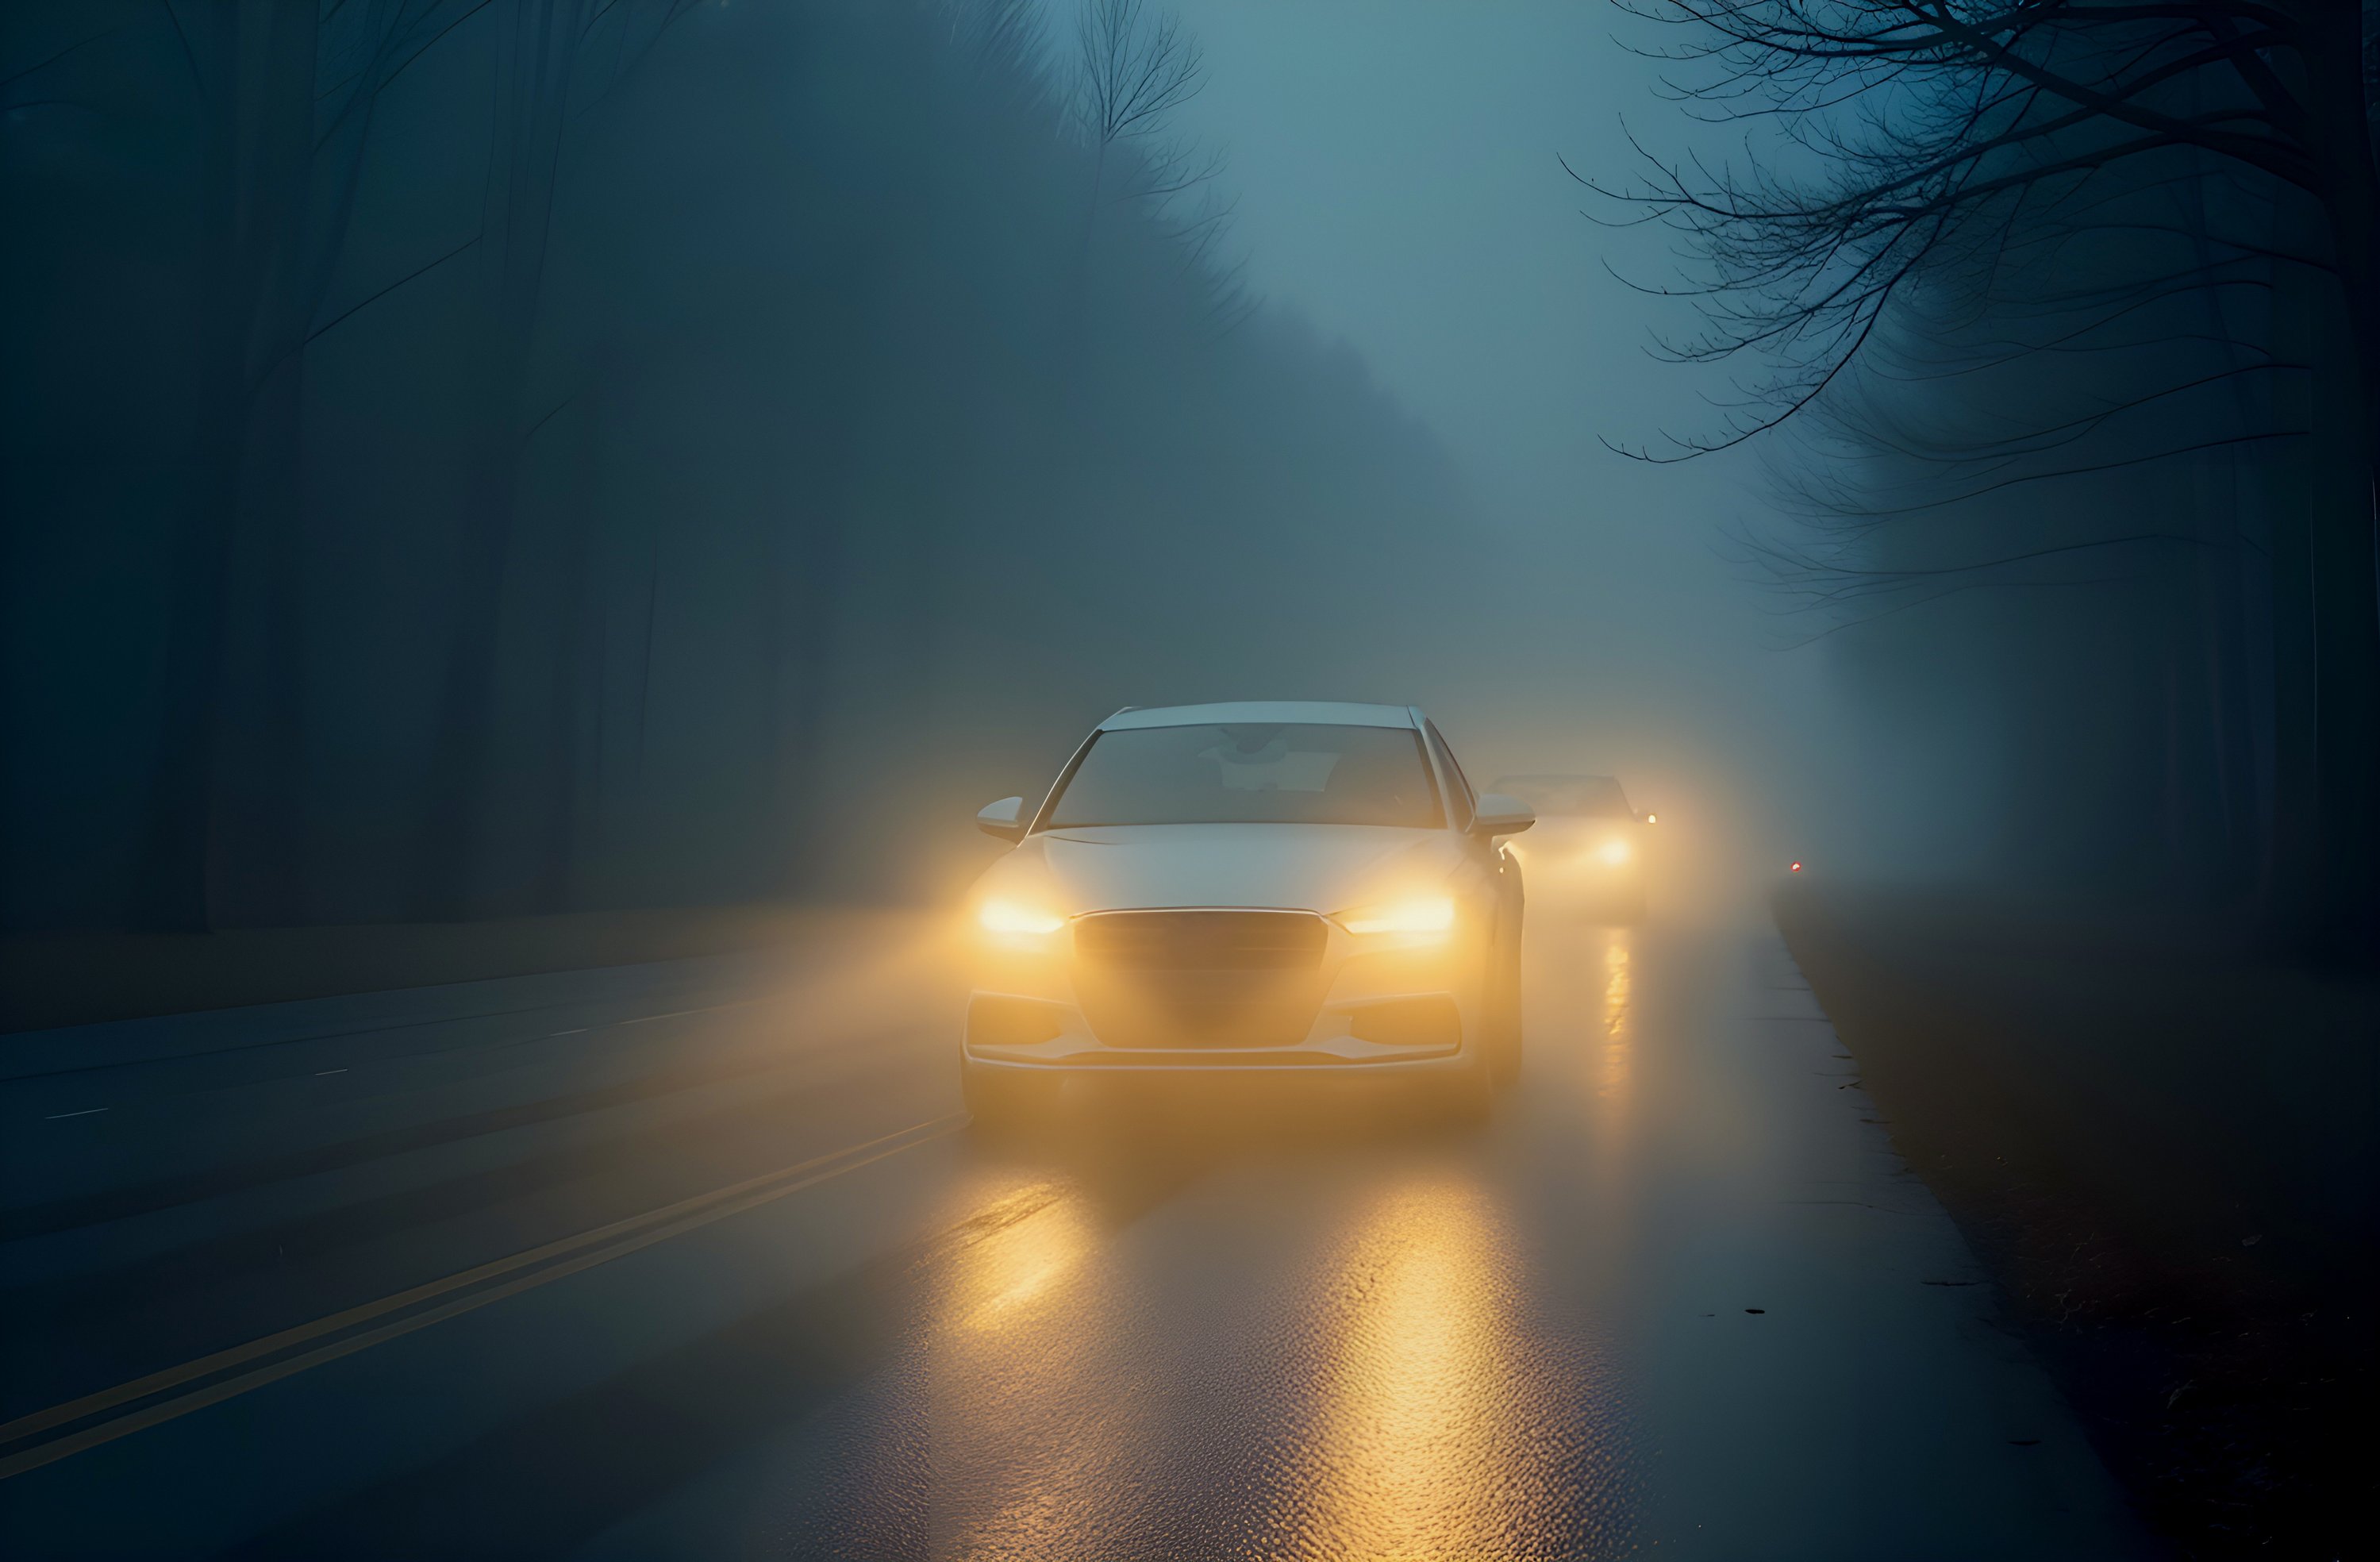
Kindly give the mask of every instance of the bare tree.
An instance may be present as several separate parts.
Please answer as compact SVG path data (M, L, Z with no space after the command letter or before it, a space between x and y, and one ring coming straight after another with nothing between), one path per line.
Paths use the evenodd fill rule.
M1889 306L1952 263L1995 265L2025 216L2074 224L2114 170L2155 160L2143 180L2171 181L2177 158L2216 158L2227 175L2270 183L2311 201L2323 219L2310 244L2228 240L2217 265L2249 255L2332 277L2367 381L2380 379L2380 272L2374 269L2375 181L2361 75L2351 64L2360 48L2352 0L2296 0L2296 13L2246 0L2216 3L1950 5L1929 0L1650 0L1635 13L1689 29L1694 41L1664 57L1716 68L1671 84L1693 104L1728 118L1774 118L1812 175L1755 163L1747 172L1647 159L1653 177L1631 190L1597 189L1684 231L1714 268L1700 295L1708 333L1677 351L1700 361L1760 351L1786 367L1763 385L1761 401L1716 437L1682 440L1674 457L1725 446L1779 424L1825 391L1867 345Z
M161 927L206 928L213 918L212 866L220 830L219 753L235 570L242 555L286 561L294 525L298 393L307 345L412 276L326 320L322 311L343 255L372 109L382 91L487 0L440 0L417 7L362 6L161 7L174 50L188 77L192 128L202 152L200 370L205 384L200 488L176 543L177 578L164 694L168 716L153 772L142 872L144 920ZM291 581L283 574L268 584L261 619L263 677L281 689L295 657ZM277 834L294 850L296 824L285 816ZM281 720L286 699L272 695L270 723ZM266 737L294 750L285 732Z
M1038 0L941 0L941 19L951 44L979 82L993 83L1011 108L1038 113L1050 106L1050 84L1042 64L1048 53L1045 17Z
M170 112L199 150L199 242L192 270L201 424L189 508L171 542L177 577L161 697L167 713L148 783L149 820L140 872L143 919L160 927L205 928L216 914L218 863L234 859L280 915L295 915L304 842L304 743L299 732L302 409L310 349L415 284L500 251L513 299L536 268L519 263L505 229L485 226L437 253L371 282L359 298L334 299L334 287L355 263L352 222L368 164L387 153L374 134L382 98L428 55L474 27L551 41L548 56L566 49L598 51L587 101L595 101L691 0L581 0L568 7L526 0L292 0L286 4L237 6L170 3L127 12L140 23L97 29L79 43L5 73L0 108L40 107L61 100L43 72L84 71L80 92L116 92L100 42L130 54L155 46L187 81ZM252 779L226 786L224 753L240 746L262 754ZM225 725L244 722L248 742L226 744ZM529 156L527 177L551 176Z
M1093 202L1104 198L1109 161L1128 151L1135 165L1132 185L1117 198L1176 194L1198 181L1202 163L1185 148L1168 140L1168 121L1204 86L1205 69L1200 48L1172 13L1150 13L1144 0L1087 0L1077 20L1075 39L1075 84L1072 110L1078 131L1096 153Z
M1246 303L1235 269L1214 265L1215 250L1232 207L1211 189L1225 163L1222 153L1172 133L1172 118L1202 90L1206 77L1202 52L1174 14L1150 10L1145 0L1087 0L1076 22L1068 112L1075 132L1092 152L1092 177L1078 243L1074 290L1078 314L1087 290L1099 214L1109 205L1138 205L1176 238L1186 265L1207 278L1209 315L1226 330L1245 315ZM1184 212L1178 203L1195 195Z
M1816 416L1851 423L1948 480L1936 505L2113 465L2143 465L2230 443L2250 449L2293 438L2293 461L2358 475L2309 492L2275 534L2276 639L2302 638L2305 700L2276 699L2309 759L2302 795L2282 804L2313 821L2294 853L2314 915L2335 926L2370 918L2380 864L2380 607L2374 574L2375 474L2380 474L2380 198L2359 0L1621 0L1634 14L1676 27L1672 86L1700 116L1768 128L1775 135L1742 166L1648 157L1641 183L1597 192L1681 233L1707 269L1685 287L1702 325L1663 350L1685 363L1757 363L1719 428L1626 452L1650 461L1688 459ZM1889 405L1916 391L1889 360L1911 344L1959 344L1931 377L1975 376L2059 352L2153 348L2197 331L2176 324L2173 305L2201 299L2206 353L2148 352L2143 383L2095 405L2050 397L1913 442ZM2182 399L2225 385L2241 389L2242 416L2219 428L2170 415ZM1869 505L1840 490L1820 501L1859 520L1890 521L1916 503L1906 492ZM1834 560L1823 589L1902 590ZM1934 578L2009 562L1988 559L1926 567ZM2244 295L2264 300L2257 311L2220 305Z
M475 909L470 866L480 844L494 732L492 715L524 454L559 408L538 409L528 398L552 229L575 123L607 97L674 22L692 9L691 0L514 0L498 17L490 54L495 108L478 236L475 442L460 534L464 553L456 579L458 605L445 663L417 865L416 909L431 919L468 916Z

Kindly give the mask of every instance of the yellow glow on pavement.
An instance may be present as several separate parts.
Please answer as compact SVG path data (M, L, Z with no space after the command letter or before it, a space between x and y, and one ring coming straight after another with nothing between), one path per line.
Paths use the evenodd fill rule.
M1036 1311L1031 1307L1078 1264L1093 1244L1093 1235L1079 1199L1061 1196L971 1247L956 1275L949 1314L959 1327L975 1331L1001 1329Z
M1625 930L1607 929L1602 955L1604 971L1601 1010L1602 1041L1597 1083L1597 1096L1607 1101L1624 1101L1633 1070L1633 1037L1632 1020L1632 950Z
M1334 1265L1318 1329L1319 1422L1299 1440L1298 1506L1309 1514L1296 1555L1331 1557L1475 1558L1555 1554L1544 1527L1564 1511L1575 1449L1564 1422L1596 1388L1571 1360L1538 1360L1514 1312L1513 1254L1488 1190L1451 1171L1390 1189L1361 1219Z
M938 1556L1035 1558L1102 1556L1096 1540L1136 1524L1144 1495L1129 1474L1138 1453L1163 1436L1164 1401L1123 1387L1136 1335L1123 1315L1114 1270L1096 1261L1103 1236L1094 1209L1067 1179L1032 1182L980 1210L960 1228L963 1246L947 1267L919 1371L930 1421L920 1449L931 1453ZM863 1546L850 1555L895 1554Z

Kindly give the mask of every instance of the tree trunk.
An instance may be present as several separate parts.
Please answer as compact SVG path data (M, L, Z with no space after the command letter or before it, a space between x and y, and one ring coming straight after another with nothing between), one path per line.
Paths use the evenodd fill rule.
M212 926L226 606L233 547L249 482L256 391L279 357L274 291L287 287L303 238L314 132L314 78L318 36L315 6L267 5L231 8L202 6L175 17L189 51L203 179L199 331L202 364L198 497L176 546L176 586L164 672L163 727L149 780L149 822L132 912L141 926L200 931Z
M602 433L600 396L591 390L582 394L573 482L557 532L563 551L555 570L559 589L553 627L554 653L548 671L546 727L541 738L543 775L535 794L543 816L534 822L539 847L531 909L546 913L582 909L584 843L582 837L590 791L588 774L590 763L600 772L603 654L595 594L595 506L591 489ZM550 424L545 438L561 436ZM594 728L590 754L589 715Z
M573 64L586 3L552 6L515 0L501 35L492 179L479 258L485 273L478 443L460 522L455 627L446 653L412 899L418 914L435 920L461 919L480 912L474 870L482 829L493 689L517 496L522 396L533 347Z

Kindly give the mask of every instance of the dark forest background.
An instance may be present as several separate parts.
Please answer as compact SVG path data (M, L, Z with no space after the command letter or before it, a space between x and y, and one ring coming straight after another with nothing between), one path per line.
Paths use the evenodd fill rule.
M1642 165L1583 168L1601 216L1666 220L1650 250L1582 227L1581 276L1604 245L1661 298L1612 294L1633 316L1700 309L1666 340L1723 405L1639 458L1768 462L1736 560L1779 608L1779 642L1816 646L1848 714L1758 711L1722 669L1749 604L1673 579L1634 581L1630 524L1719 533L1723 488L1521 475L1533 514L1487 514L1451 457L1339 345L1245 291L1228 261L1229 170L1174 124L1201 80L1196 39L1137 0L326 0L322 4L79 0L0 12L0 282L10 323L0 403L0 929L181 928L411 920L928 888L985 791L1032 787L1087 723L1117 704L1259 692L1399 699L1460 693L1471 747L1715 799L1699 827L1740 865L1811 854L1837 872L2209 910L2380 948L2380 603L2373 500L2380 348L2373 6L2343 0L1931 11L1886 0L1645 1L1642 36L1691 112L1644 134ZM1658 366L1597 368L1668 404ZM1665 750L1702 768L1645 777L1633 757Z
M1783 522L1749 529L1745 559L1802 609L1868 724L1849 788L1885 813L1911 814L1960 879L2240 914L2361 956L2380 948L2380 7L2362 0L1939 6L1910 0L1621 0L1645 26L1640 45L1702 137L1639 146L1635 178L1590 177L1606 221L1651 223L1677 242L1650 290L1692 303L1661 355L1729 380L1707 423L1626 451L1648 463L1705 459L1747 445L1767 453Z
M3 919L11 930L445 919L860 889L898 894L934 875L920 827L965 820L989 773L1038 781L1086 724L1117 704L1278 688L1286 665L1322 692L1390 689L1454 628L1413 605L1466 578L1463 509L1447 461L1348 352L1243 295L1217 253L1216 158L1171 136L1165 112L1197 85L1195 44L1137 20L1123 47L1166 50L1179 79L1138 117L1086 117L1097 62L1030 6L981 0L686 5L680 0L385 0L226 6L79 3L12 8L5 25L9 355L0 379L0 510L6 515Z

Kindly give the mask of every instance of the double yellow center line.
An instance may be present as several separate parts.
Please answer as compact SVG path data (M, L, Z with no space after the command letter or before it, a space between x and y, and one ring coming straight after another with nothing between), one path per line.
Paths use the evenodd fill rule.
M607 1262L955 1132L967 1119L953 1114L540 1246L0 1424L0 1480L5 1480L375 1345Z

